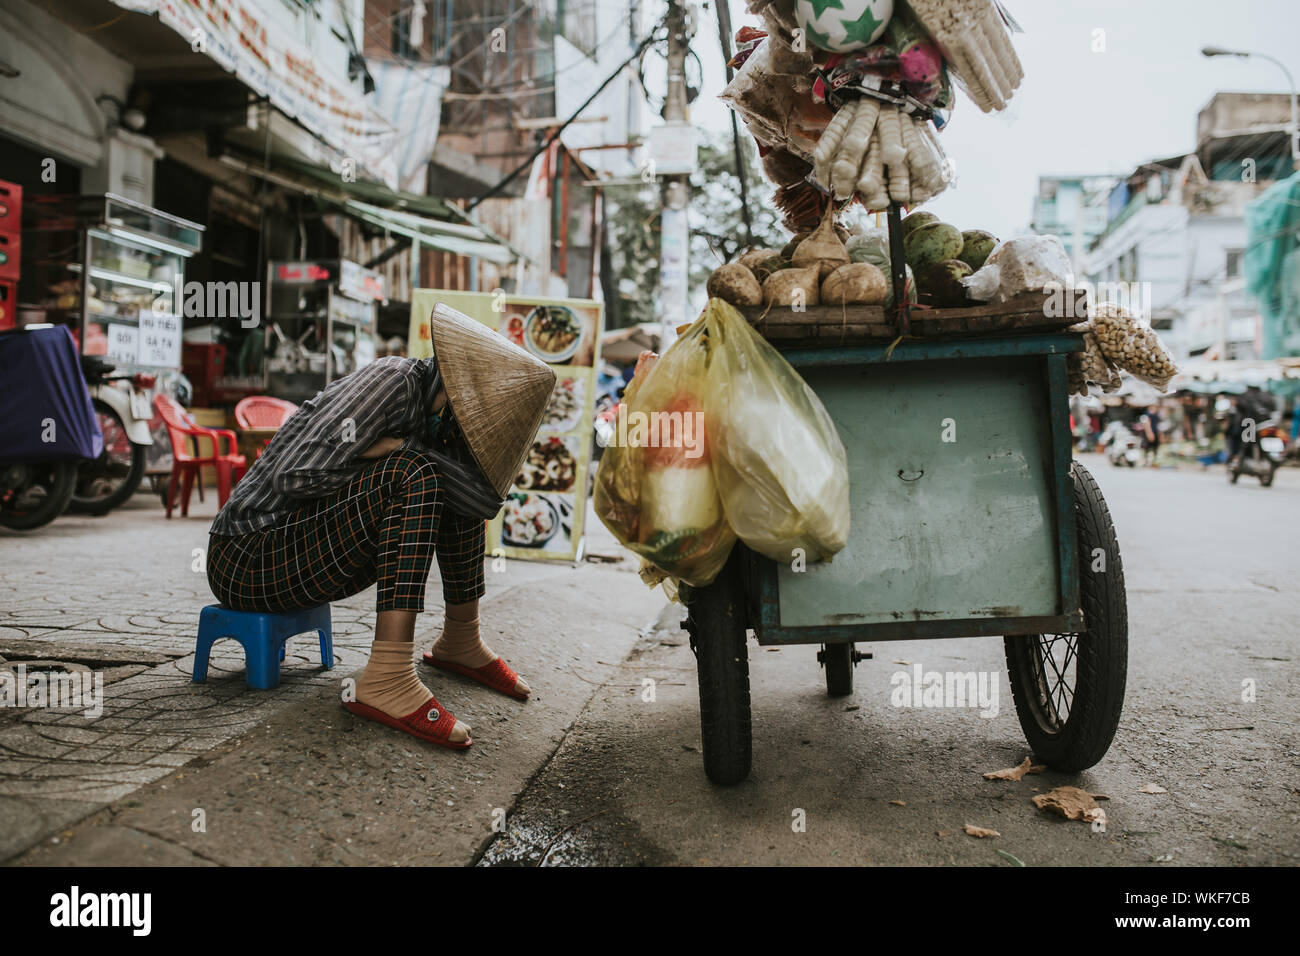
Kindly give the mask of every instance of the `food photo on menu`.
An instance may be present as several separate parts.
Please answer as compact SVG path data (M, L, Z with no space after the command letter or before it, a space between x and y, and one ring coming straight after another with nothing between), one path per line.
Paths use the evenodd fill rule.
M593 364L600 322L600 310L579 305L541 304L523 303L510 301L499 328L502 335L548 364L560 364L578 366L589 366Z
M501 540L504 546L565 554L573 553L574 495L513 491L508 496L503 510Z
M568 376L561 376L557 380L553 394L544 412L540 427L540 431L567 432L573 430L578 424L582 417L586 383L584 379Z

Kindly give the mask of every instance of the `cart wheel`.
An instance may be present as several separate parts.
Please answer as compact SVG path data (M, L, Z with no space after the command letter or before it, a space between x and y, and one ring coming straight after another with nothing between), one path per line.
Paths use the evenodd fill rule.
M1127 609L1122 563L1110 515L1096 481L1081 463L1073 462L1073 471L1079 556L1081 601L1086 630L1076 634L1006 636L1004 640L1009 679L1022 729L1035 754L1054 769L1067 772L1081 771L1096 764L1106 754L1118 725L1125 691L1127 664ZM1093 554L1098 548L1105 557L1105 571L1092 571Z
M731 785L742 781L750 774L752 755L751 718L744 590L739 548L737 547L713 583L695 591L690 601L687 627L697 662L704 767L708 777L714 784Z
M841 643L823 646L818 656L825 668L828 696L835 697L847 696L853 694L854 678L853 644Z

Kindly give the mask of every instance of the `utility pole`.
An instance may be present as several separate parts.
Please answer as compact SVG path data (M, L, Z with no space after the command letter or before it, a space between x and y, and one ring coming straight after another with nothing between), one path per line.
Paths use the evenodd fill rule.
M689 172L678 172L679 164L675 162L662 176L660 280L661 352L676 338L676 328L689 320ZM680 144L684 138L690 143L689 166L694 167L694 141L688 120L688 105L685 72L689 45L688 16L684 0L668 0L667 25L667 84L663 114L667 143Z

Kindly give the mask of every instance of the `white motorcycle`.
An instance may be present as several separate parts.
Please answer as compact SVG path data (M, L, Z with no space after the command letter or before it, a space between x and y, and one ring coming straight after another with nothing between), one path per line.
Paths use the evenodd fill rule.
M138 488L145 474L147 449L153 442L149 421L153 418L152 392L156 379L154 375L144 373L111 375L115 367L98 356L82 356L82 368L104 439L104 451L97 460L86 462L80 466L69 509L82 513L101 515L129 499Z
M1107 457L1111 464L1117 467L1136 467L1142 458L1141 443L1135 434L1124 425L1114 422L1107 430L1107 434L1102 436L1100 443L1105 445Z

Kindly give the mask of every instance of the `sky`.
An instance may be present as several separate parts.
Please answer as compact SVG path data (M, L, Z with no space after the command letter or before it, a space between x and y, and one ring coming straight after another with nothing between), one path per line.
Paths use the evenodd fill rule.
M1280 59L1300 78L1300 0L1087 0L1004 0L1025 31L1013 38L1026 76L1005 112L985 115L962 93L941 142L956 164L956 185L924 207L962 229L982 228L1004 237L1027 229L1039 175L1128 173L1141 162L1187 152L1195 147L1196 114L1217 91L1287 91L1286 79L1277 65L1265 60L1202 56L1199 51L1206 44L1260 52ZM705 88L692 106L691 121L709 130L728 129L727 109L716 97L726 85L711 0L692 45L702 60ZM731 0L733 27L762 25L745 11L745 0ZM1104 52L1093 52L1094 31L1103 30Z

